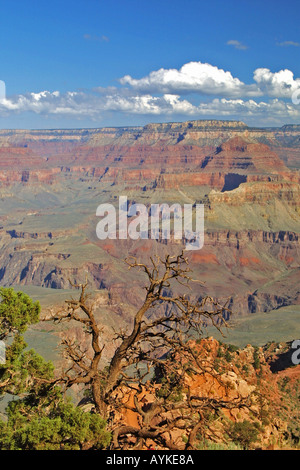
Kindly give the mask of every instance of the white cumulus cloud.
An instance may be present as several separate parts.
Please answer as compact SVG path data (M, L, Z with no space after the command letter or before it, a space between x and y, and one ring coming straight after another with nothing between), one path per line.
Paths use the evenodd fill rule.
M197 62L190 62L183 65L179 70L175 69L166 69L162 68L156 71L153 71L148 75L140 79L133 78L129 75L126 75L119 80L122 85L127 85L140 92L175 94L190 93L198 93L210 95L215 95L220 94L226 96L252 96L259 95L260 91L255 84L250 85L246 85L237 78L232 76L231 72L229 72L207 63Z
M300 78L295 79L293 72L287 69L281 70L278 72L272 73L269 69L265 68L260 68L255 70L254 75L254 79L260 89L264 94L272 97L283 98L291 98L293 92L300 88Z

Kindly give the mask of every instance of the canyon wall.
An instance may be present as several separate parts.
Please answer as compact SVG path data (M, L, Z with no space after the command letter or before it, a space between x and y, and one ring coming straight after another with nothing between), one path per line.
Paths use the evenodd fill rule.
M181 247L177 240L150 240L97 240L95 228L98 221L95 215L97 205L104 201L116 204L119 194L127 194L130 202L142 202L148 206L153 202L203 203L205 207L205 243L202 250L188 253L195 276L205 281L205 288L192 294L200 297L207 293L229 299L235 314L241 314L267 311L280 306L299 303L299 232L300 227L299 194L300 126L285 126L281 128L250 128L241 122L208 120L179 123L151 124L142 127L62 130L0 130L0 192L3 203L0 213L0 281L2 285L40 286L56 289L69 288L69 278L79 281L84 273L88 273L92 289L105 289L120 315L126 316L132 306L138 306L142 294L135 294L124 281L124 258L128 255L135 255L146 261L152 253L177 252ZM131 282L138 289L142 284L142 280L132 275Z

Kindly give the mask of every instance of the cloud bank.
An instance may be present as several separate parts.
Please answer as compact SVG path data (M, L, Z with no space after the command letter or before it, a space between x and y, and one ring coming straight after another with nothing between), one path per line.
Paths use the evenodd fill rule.
M300 116L300 106L291 98L300 91L300 78L295 78L293 72L287 69L273 72L267 68L259 68L254 71L252 83L246 84L230 72L207 63L197 62L190 62L177 69L161 69L154 71L141 78L135 78L127 74L119 79L119 87L98 87L88 91L71 91L64 93L57 91L43 91L36 93L32 92L8 97L0 93L0 116L8 116L28 112L49 116L71 116L81 118L87 117L95 120L104 119L107 113L113 114L153 116L172 119L177 116L190 118L213 117L256 120L261 124L265 122L297 121Z

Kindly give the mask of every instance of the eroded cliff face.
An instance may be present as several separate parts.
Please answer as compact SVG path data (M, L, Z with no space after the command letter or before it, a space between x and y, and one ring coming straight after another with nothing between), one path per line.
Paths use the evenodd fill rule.
M207 292L220 297L230 297L233 310L238 314L270 310L279 306L299 303L299 231L300 227L299 196L300 173L297 169L300 147L300 126L288 126L278 129L263 129L249 128L239 121L217 121L209 120L180 123L150 124L144 127L91 129L92 130L0 131L0 189L3 204L0 213L0 281L2 285L41 286L58 289L69 288L69 278L79 283L84 272L88 273L92 288L107 290L124 317L129 315L130 309L138 306L142 295L135 294L124 279L125 268L123 260L127 255L138 256L146 262L153 253L178 252L181 247L179 241L129 240L98 240L94 231L98 220L95 214L98 204L105 202L117 203L119 194L127 194L130 202L142 202L148 206L153 202L205 203L205 243L202 250L188 253L195 276L205 281L205 287L192 295L200 296ZM145 280L131 276L130 280L137 292Z
M144 127L91 129L93 130L0 131L0 185L7 185L14 182L33 184L42 183L49 184L64 183L71 178L114 184L127 183L129 188L144 189L160 188L165 189L186 186L207 186L212 189L223 190L232 190L242 182L278 180L291 181L299 183L300 175L298 171L293 171L297 166L300 153L299 128L286 126L280 129L253 129L238 121L193 121L182 123L150 124Z

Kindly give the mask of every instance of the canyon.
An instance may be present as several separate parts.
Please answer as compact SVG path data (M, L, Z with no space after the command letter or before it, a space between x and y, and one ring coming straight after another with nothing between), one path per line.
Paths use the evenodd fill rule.
M140 127L61 130L0 130L0 195L2 203L0 210L0 284L26 290L41 288L40 292L69 292L70 282L82 282L86 276L108 325L112 326L117 321L121 326L130 324L133 312L141 303L145 279L127 269L123 259L131 255L146 263L151 256L178 253L185 246L178 240L100 240L96 238L97 206L103 203L117 204L120 195L126 195L130 204L140 202L149 207L153 203L205 204L205 245L200 251L186 252L195 279L202 280L203 286L193 287L189 295L200 298L208 294L228 302L234 317L266 312L283 307L300 304L300 209L300 125L289 125L278 128L251 128L239 121L212 121L153 124Z

